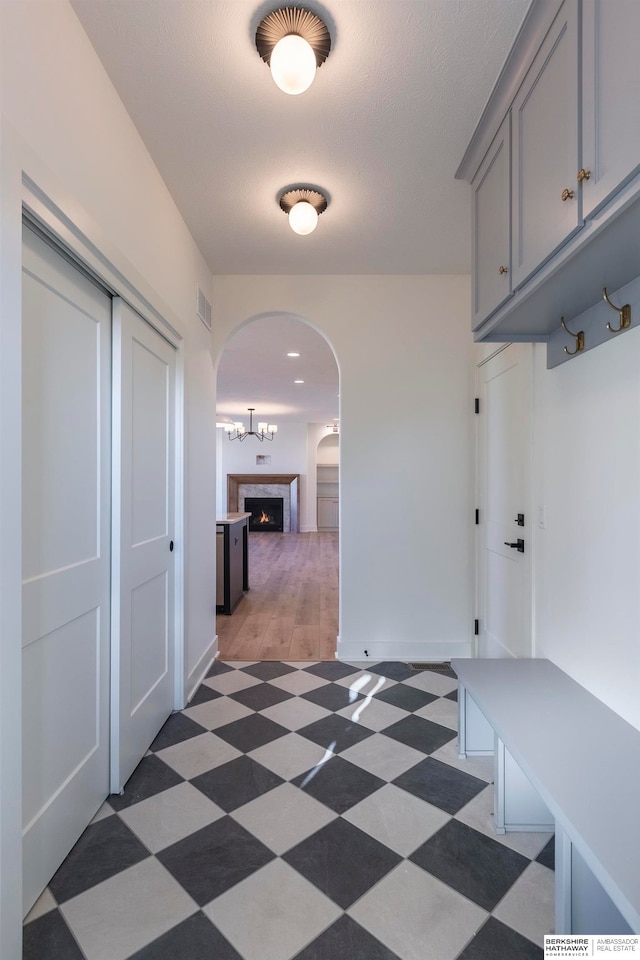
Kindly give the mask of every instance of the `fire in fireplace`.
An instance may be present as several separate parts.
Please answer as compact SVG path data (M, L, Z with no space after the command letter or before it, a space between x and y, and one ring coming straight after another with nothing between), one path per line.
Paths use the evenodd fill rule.
M251 514L249 521L249 531L264 532L283 532L283 498L273 497L246 497L244 501L244 510Z

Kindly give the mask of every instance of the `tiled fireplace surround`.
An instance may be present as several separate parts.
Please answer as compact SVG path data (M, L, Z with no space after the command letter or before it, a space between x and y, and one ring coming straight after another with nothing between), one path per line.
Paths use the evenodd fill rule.
M244 511L244 497L283 497L283 532L299 532L300 498L299 474L250 474L236 475L228 474L227 479L227 497L228 511L232 513Z

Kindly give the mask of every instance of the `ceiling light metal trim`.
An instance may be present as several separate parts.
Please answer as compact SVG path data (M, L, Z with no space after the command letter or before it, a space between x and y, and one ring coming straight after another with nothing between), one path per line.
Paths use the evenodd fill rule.
M318 214L322 213L327 209L328 201L326 197L320 192L312 188L302 188L287 189L280 199L279 204L282 210L288 214L296 203L301 202L308 202L313 206Z
M275 10L264 18L258 26L255 40L258 53L266 63L269 64L274 46L284 37L292 34L300 36L308 42L315 54L317 67L321 66L327 58L331 49L331 37L327 26L318 16L308 9L299 7L286 7Z

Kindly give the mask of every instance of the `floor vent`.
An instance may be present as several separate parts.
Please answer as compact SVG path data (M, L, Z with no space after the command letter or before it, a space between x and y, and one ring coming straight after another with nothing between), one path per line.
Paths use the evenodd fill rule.
M408 666L414 670L450 670L451 666L450 662L422 662L420 663L409 663Z

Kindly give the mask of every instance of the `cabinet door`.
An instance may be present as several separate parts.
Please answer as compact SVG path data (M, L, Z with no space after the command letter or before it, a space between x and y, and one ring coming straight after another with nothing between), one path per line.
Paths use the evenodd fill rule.
M513 140L513 199L512 285L514 289L523 282L581 226L579 206L579 187L576 179L578 155L578 0L565 0L517 95L512 108Z
M318 529L334 530L338 528L338 507L339 503L338 499L332 498L323 498L321 497L317 499L317 525Z
M583 0L583 95L582 166L589 175L583 182L583 214L589 217L622 183L640 170L640 110L629 108L629 93L634 90L636 99L640 90L640 58L638 54L638 38L640 34L640 3L636 0Z
M510 243L510 113L504 120L481 165L472 183L473 206L472 211L473 249L473 330L479 325L511 295Z

